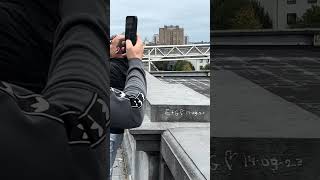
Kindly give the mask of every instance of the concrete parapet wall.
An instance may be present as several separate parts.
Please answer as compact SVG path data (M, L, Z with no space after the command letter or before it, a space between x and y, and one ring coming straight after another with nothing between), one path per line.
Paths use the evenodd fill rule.
M158 77L210 77L210 71L208 70L205 70L201 71L152 71L150 72L153 76Z
M192 134L193 131L196 136L201 128L206 128L208 133L206 135L209 139L210 101L208 97L204 96L185 86L180 84L170 84L163 82L146 72L146 76L148 89L147 99L145 113L145 118L141 127L129 130L126 131L123 143L123 148L126 155L125 157L128 167L128 171L132 180L168 180L179 179L188 176L188 172L184 172L180 171L180 175L170 172L173 170L172 166L168 165L168 157L161 154L161 153L165 153L163 148L160 147L166 144L161 145L162 134L169 129L192 128L192 132L188 131L189 137L186 137L186 149L191 149L187 146L190 142L198 144L202 139L189 138L194 136ZM191 162L196 161L202 163L198 156L194 156L182 154L183 150L177 147L173 149L172 153L180 153L181 157L190 157L196 158L185 162ZM179 135L179 130L173 130L180 139L179 141L184 141L184 136ZM186 167L197 167L197 164L186 164ZM209 161L207 154L206 159L200 158L204 161ZM201 170L198 169L197 173L201 175ZM207 175L205 177L201 179L209 179ZM207 143L209 153L209 141ZM182 168L185 164L180 164ZM207 166L209 169L209 162Z
M166 122L210 122L210 102L209 98L183 85L179 84L169 84L162 81L147 73L147 80L148 88L146 113L149 117L150 121L159 122L159 121Z
M172 166L167 165L168 161L168 156L163 155L164 151L161 154L162 144L162 134L170 129L170 130L178 135L174 135L178 140L176 143L186 144L185 150L187 151L191 149L186 146L192 142L198 145L202 143L207 146L201 145L202 149L201 149L202 154L194 156L195 153L191 152L189 156L193 159L194 162L199 162L194 166L198 166L208 178L208 170L204 169L209 167L209 161L208 157L203 151L207 151L206 153L209 154L209 133L210 123L198 123L178 122L174 123L164 122L150 122L147 117L141 127L125 131L124 141L122 145L125 153L125 161L128 166L128 172L132 180L172 180L168 177L172 176L173 179L179 179L176 174L171 174ZM205 137L195 140L196 137L199 137L199 134L203 134L203 129L206 129L207 134L204 135ZM176 156L187 157L185 153ZM182 152L181 149L172 153ZM182 134L180 133L185 133L189 135ZM184 164L180 165L184 167ZM188 174L185 171L184 174Z
M213 40L211 45L218 45L222 46L229 45L268 45L272 46L277 45L282 45L286 46L290 45L295 46L300 45L298 46L314 45L314 41L315 37L320 31L319 29L295 29L291 30L276 31L272 30L240 30L242 31L237 30L217 31L211 31L211 36Z
M210 133L209 128L178 128L176 129L170 129L163 133L161 141L161 155L166 163L172 175L175 179L194 180L210 180L210 158L209 160L210 152L210 142L209 135ZM164 177L163 180L170 179L165 177ZM168 176L171 177L170 173Z

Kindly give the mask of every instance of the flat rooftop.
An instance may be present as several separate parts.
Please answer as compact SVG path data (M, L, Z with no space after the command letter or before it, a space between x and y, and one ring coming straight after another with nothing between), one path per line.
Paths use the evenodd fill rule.
M209 98L210 98L210 77L159 77L158 79L171 84L181 84L186 86L203 95Z
M296 57L285 57L285 54L292 54L289 49L287 53L282 49L282 58L274 54L270 57L266 56L269 51L265 50L263 56L257 57L252 56L250 57L245 57L244 55L231 57L217 57L214 61L214 70L228 70L243 78L248 80L257 85L289 102L294 103L305 110L314 114L320 117L320 52L317 57L315 54L309 56L308 51L304 51L304 53L296 54ZM213 76L216 73L212 72ZM215 87L213 89L214 92Z

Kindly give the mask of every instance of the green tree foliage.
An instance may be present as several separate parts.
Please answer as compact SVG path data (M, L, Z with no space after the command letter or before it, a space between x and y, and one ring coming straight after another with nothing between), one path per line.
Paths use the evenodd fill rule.
M210 70L210 64L206 64L204 67L200 66L200 70Z
M213 3L210 4L214 7L212 7L211 16L213 27L213 29L219 30L224 29L231 29L232 27L232 19L236 14L236 13L239 9L239 7L241 7L247 4L247 0L213 0Z
M297 23L295 24L290 25L289 28L320 28L320 6L315 6L314 4L311 8L307 9L305 13L299 18L298 16L297 21Z
M235 29L260 29L262 28L262 24L261 24L259 19L255 12L254 8L250 5L240 9L236 15L232 20L232 28Z
M253 7L255 14L259 20L262 25L262 28L266 29L271 28L272 28L272 21L269 15L261 5L258 1L252 0L251 0L250 5Z
M319 28L320 26L320 6L316 6L314 5L306 11L302 17L302 21L304 25L304 27L317 28Z
M168 71L169 70L168 67L169 61L158 61L154 62L154 65L161 71Z
M177 71L191 71L195 69L194 67L189 61L181 60L182 61L177 61L174 66L174 70Z
M271 19L262 6L255 0L214 0L212 4L212 8L213 10L211 14L212 16L213 29L217 30L234 29L238 28L242 29L246 28L247 29L268 28L272 28L272 23ZM250 15L250 17L245 17L245 15ZM250 20L246 24L246 19ZM238 17L240 15L243 17Z

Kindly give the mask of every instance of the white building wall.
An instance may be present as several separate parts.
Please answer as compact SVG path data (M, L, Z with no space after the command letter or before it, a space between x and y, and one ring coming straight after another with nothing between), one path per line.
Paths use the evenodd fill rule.
M308 0L296 0L296 4L289 4L288 5L287 0L258 0L263 7L264 7L266 11L272 19L274 29L286 29L288 28L287 21L287 14L290 13L295 13L297 14L297 18L301 18L301 17L306 11L308 9L312 7L312 5L316 5L320 6L320 0L319 0L315 3L308 3Z
M208 64L209 64L209 60L205 59L201 60L189 60L190 63L194 66L195 70L196 71L200 71L201 69L200 68L201 66L204 67Z

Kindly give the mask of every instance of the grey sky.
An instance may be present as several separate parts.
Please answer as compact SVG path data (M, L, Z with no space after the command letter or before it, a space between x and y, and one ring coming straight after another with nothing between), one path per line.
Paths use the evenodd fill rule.
M151 41L152 36L159 33L159 27L163 27L165 25L178 25L184 28L185 34L189 36L191 42L200 41L210 41L210 0L181 0L177 1L171 0L110 0L110 35L124 32L125 26L125 17L129 15L134 15L138 16L138 31L141 35L143 39L146 37Z

